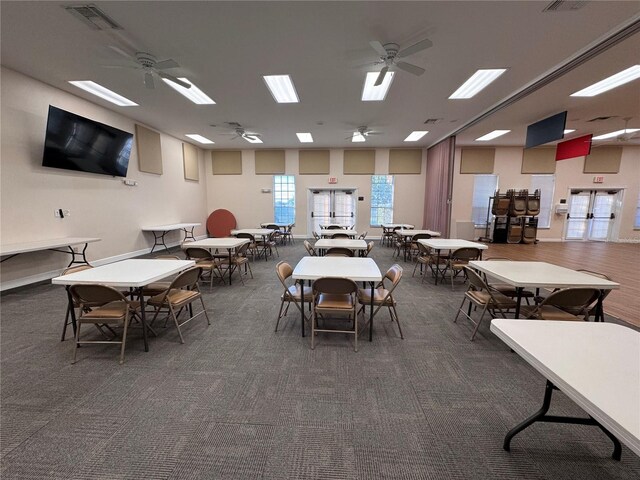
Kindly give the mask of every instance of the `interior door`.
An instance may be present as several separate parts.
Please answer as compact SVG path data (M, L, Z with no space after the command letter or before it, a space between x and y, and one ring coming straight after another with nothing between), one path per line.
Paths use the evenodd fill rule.
M615 204L617 197L617 191L596 191L592 199L592 208L590 214L590 227L588 230L588 240L603 241L608 241L615 218Z
M572 191L569 198L568 211L565 226L565 240L585 240L588 228L588 223L590 210L591 196L591 191Z
M616 218L616 203L618 199L619 190L572 190L570 194L567 217L565 225L565 240L574 240L607 241L611 239L612 232Z
M351 190L345 190L328 189L324 190L312 190L312 196L310 217L310 223L313 231L320 231L320 225L333 224L337 224L345 226L351 226L356 224L356 193Z

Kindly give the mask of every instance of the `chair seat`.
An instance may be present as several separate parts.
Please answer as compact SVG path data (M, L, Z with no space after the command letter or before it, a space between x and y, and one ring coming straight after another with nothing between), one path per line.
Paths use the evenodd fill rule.
M542 320L578 321L582 321L582 319L570 313L550 305L541 305L543 306L530 308L523 307L521 315L528 317L541 319ZM535 315L535 318L530 316Z
M301 293L300 286L296 284L296 285L289 286L286 293L287 297L285 300L293 299L301 302ZM304 292L305 302L312 302L312 287L304 287ZM280 299L282 300L285 295L284 292Z
M157 295L149 299L148 303L156 306L165 303L169 303L176 308L191 302L200 296L200 292L194 290L172 289L165 297L164 294Z
M320 293L316 302L316 309L320 310L324 308L331 309L336 309L353 310L354 305L354 301L351 295Z
M516 288L509 285L491 284L491 288L492 288L498 291L502 294L508 297L517 297L518 293L517 294ZM521 294L521 298L532 298L536 296L533 292L526 290L522 290Z
M93 308L91 311L87 312L80 317L80 320L84 322L94 320L115 319L113 320L123 319L130 307L128 303L121 301L115 301L97 308Z
M384 301L384 305L395 305L396 303L392 298L388 297L389 291L383 288L378 288L374 290L374 297L373 301L374 305L381 305ZM358 292L358 299L359 303L366 305L371 305L371 289L364 289L360 288Z
M464 294L471 300L475 303L479 305L484 305L488 304L501 308L516 308L516 302L505 296L503 296L497 293L492 294L495 300L494 302L491 297L491 294L485 291L469 290Z
M143 294L146 296L154 296L162 293L167 290L170 286L172 282L165 281L163 282L155 282L150 284L143 288Z

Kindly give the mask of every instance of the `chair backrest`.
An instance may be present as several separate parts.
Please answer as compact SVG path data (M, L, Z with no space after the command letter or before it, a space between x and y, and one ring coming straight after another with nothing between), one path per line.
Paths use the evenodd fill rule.
M598 299L600 292L594 288L567 288L558 290L552 293L542 301L540 305L549 305L563 309L569 308L571 309L582 310L586 309Z
M399 264L394 264L389 268L385 274L384 279L388 279L392 284L388 290L390 295L399 283L403 275L403 269Z
M104 305L111 302L120 301L126 302L126 299L122 293L114 288L103 285L85 285L75 284L70 287L70 291L73 299L80 305L87 307L96 307Z
M185 249L185 252L187 259L206 260L211 260L212 256L210 252L206 249L199 247L192 247Z
M358 238L362 240L366 239L366 237L368 233L368 231L363 232L365 233L360 234Z
M174 260L181 260L179 259L181 258L176 255L169 255L163 254L165 255L158 255L153 258L157 259Z
M431 251L430 248L425 245L421 243L417 242L418 252L419 252L419 256L423 257L427 257L431 255Z
M358 290L357 284L352 280L343 278L331 277L322 277L314 281L312 288L312 292L315 298L316 295L321 293L342 295L349 294L357 294Z
M249 246L249 243L245 243L236 248L235 255L238 257L244 257L246 256L246 252Z
M370 241L367 245L367 249L365 253L365 257L366 255L367 257L372 250L374 246L374 242L372 241Z
M276 266L276 273L285 290L287 290L288 287L285 281L292 276L293 270L291 266L287 263L281 260Z
M62 275L65 275L82 271L92 268L94 267L92 266L87 264L85 265L79 265L71 267L68 267L63 270Z
M331 225L327 226L327 229L333 230L334 229L341 229L342 227L338 225Z
M335 233L331 235L331 238L335 239L340 238L344 238L349 239L351 236L349 234L343 233Z
M612 281L612 278L605 274L584 269L578 269L577 271L584 273L603 279L607 280ZM602 294L602 300L603 300L613 291L610 289L608 290L604 290Z
M429 239L433 237L430 234L420 233L418 234L413 235L412 240L412 242L417 242L417 240L422 239Z
M327 256L342 255L349 257L353 257L355 253L351 249L343 247L332 247L327 250L326 254Z
M475 260L480 258L480 249L473 247L463 247L465 248L460 248L454 251L451 255L451 259L454 260L468 261Z
M184 271L179 274L172 282L169 289L181 289L185 288L192 289L196 289L198 281L202 272L202 267L195 266Z
M317 232L313 231L312 234L314 238L314 239L318 240L320 239L320 235Z
M250 240L252 242L250 243L255 243L255 239L253 235L248 233L242 232L241 232L234 235L238 238L245 238Z
M485 280L474 270L470 268L465 266L463 268L465 272L469 282L469 289L481 291L490 291L489 287Z
M490 257L483 260L488 261L511 261L511 259L506 257Z
M269 229L273 229L275 231L279 231L280 229L280 227L278 225L274 224L268 224L265 228Z
M316 256L316 254L315 250L311 244L306 240L304 240L303 244L309 255L314 256Z

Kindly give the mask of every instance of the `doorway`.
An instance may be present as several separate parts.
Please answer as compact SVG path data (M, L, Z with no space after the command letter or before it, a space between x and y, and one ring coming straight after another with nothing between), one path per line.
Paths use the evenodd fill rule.
M618 214L622 199L622 190L615 189L611 190L584 190L572 189L569 197L567 218L565 223L564 240L596 241L612 241L617 231Z
M355 189L310 189L308 193L309 201L308 200L309 210L308 215L310 231L318 232L321 229L320 225L335 224L343 226L354 226L356 223L356 205L357 193Z

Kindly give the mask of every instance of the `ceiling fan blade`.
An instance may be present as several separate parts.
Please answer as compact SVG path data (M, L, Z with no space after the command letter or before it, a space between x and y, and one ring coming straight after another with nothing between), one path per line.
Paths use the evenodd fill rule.
M156 63L153 67L160 70L174 68L179 68L180 66L175 60L171 59L167 59Z
M378 76L374 84L374 86L378 86L381 85L387 72L390 69L388 68L390 67L386 66L384 67L383 67Z
M172 75L170 75L161 71L158 71L157 74L161 77L179 85L183 87L184 88L191 88L190 84L183 81Z
M106 46L114 52L122 56L131 60L135 61L135 52L127 52L126 50L119 46L115 45L108 45Z
M140 68L140 65L133 62L128 62L130 63L122 64L104 64L100 65L102 68L119 69L127 68L132 69L136 69Z
M377 41L371 41L369 42L371 46L379 55L387 57L387 52L381 42Z
M400 62L395 63L397 67L414 75L418 76L422 75L425 71L426 70L422 68L415 65L400 61L402 62Z
M425 49L430 48L433 44L429 39L425 39L421 41L398 52L397 57L401 58L404 57L409 56Z
M144 76L144 83L147 89L154 89L155 87L153 76L151 73L147 72Z
M365 132L365 136L376 135L381 135L382 133L383 132L373 131L368 131L370 132Z

